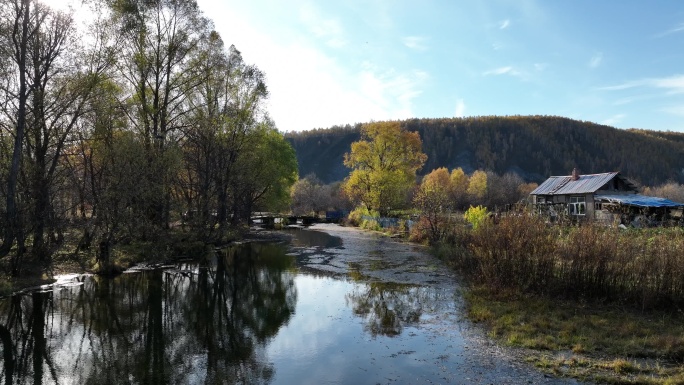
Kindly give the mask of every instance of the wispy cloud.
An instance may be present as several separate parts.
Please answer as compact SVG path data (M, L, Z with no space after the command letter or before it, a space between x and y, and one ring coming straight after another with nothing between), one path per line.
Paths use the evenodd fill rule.
M666 31L660 33L656 35L657 38L661 38L669 35L683 31L684 31L684 23L681 23L676 26Z
M300 19L302 22L310 31L314 36L325 41L326 45L336 48L342 47L348 44L342 24L339 19L331 18L324 18L316 9L311 6L305 6L300 9Z
M624 97L626 98L621 98L619 99L614 101L613 104L615 106L619 106L623 105L630 104L638 100L640 98L634 97Z
M454 116L457 117L464 117L465 115L465 109L466 107L463 99L458 99L456 103L456 107Z
M508 19L504 19L506 20L501 21L499 25L499 29L503 29L501 30L508 28L510 25L510 20Z
M613 126L620 123L626 116L625 114L617 114L615 115L610 117L602 121L601 123L605 125Z
M684 75L673 75L673 76L661 78L649 78L631 81L611 86L601 87L600 90L613 91L625 90L628 89L642 87L656 88L669 90L669 93L684 93Z
M615 85L609 86L600 87L599 90L610 91L617 91L629 89L633 88L647 85L647 82L644 80L640 80L636 81L630 81L623 83Z
M426 45L427 40L425 37L417 36L410 36L403 38L403 44L407 47L416 50L423 51L428 49L427 44Z
M548 63L535 63L534 66L535 70L538 71L543 71L548 67Z
M364 68L358 75L359 91L366 103L376 106L383 111L379 116L370 117L370 119L399 119L412 117L413 111L413 100L422 93L424 83L431 77L427 72L419 70L401 72L391 69L375 67L369 63L365 63Z
M667 113L676 115L680 116L684 116L684 105L677 105L675 106L671 106L663 108L662 111Z
M662 78L650 79L650 82L654 87L659 88L669 89L673 93L680 93L684 92L684 75L676 75L666 78Z
M482 75L485 76L492 76L507 75L515 77L522 79L526 79L527 76L522 72L518 70L511 66L504 66L506 67L501 67L483 72Z
M595 54L594 55L590 60L589 63L589 67L593 68L597 68L601 64L603 57L603 53L601 52L599 52Z
M511 66L507 66L505 67L501 67L483 72L484 77L485 76L494 75L501 75L510 73L514 71L512 67Z
M625 96L615 100L612 104L615 106L619 106L650 100L662 96L655 93L643 93L645 94L631 95Z

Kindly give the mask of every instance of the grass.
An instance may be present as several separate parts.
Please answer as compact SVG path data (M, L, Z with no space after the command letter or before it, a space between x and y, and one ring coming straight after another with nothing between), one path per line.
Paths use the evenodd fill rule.
M519 214L474 229L456 226L434 248L435 254L462 273L469 288L465 297L467 315L472 321L483 325L489 336L502 344L520 349L527 361L550 374L609 384L684 384L684 247L684 228L662 228L624 231L587 224L576 226L549 226L537 217Z
M541 370L554 375L571 377L600 383L623 384L684 384L684 315L680 312L651 311L645 312L597 303L589 304L576 301L561 301L535 296L526 296L513 293L492 292L483 286L469 289L465 296L467 315L471 320L484 326L490 337L505 345L522 349L527 360Z

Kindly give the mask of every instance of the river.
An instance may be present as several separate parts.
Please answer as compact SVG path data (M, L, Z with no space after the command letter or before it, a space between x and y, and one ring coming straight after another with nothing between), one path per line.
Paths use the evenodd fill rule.
M315 225L312 230L288 230L289 242L253 242L221 250L200 263L181 263L161 268L132 270L113 279L87 275L62 276L57 283L0 299L0 336L3 354L1 384L452 384L576 384L572 381L544 376L486 339L461 316L460 290L456 276L422 247L396 241L379 235L332 225Z

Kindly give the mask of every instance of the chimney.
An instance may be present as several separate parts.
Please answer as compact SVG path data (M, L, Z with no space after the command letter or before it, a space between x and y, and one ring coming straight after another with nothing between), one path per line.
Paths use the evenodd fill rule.
M572 181L576 181L579 180L580 176L578 171L577 168L573 168L571 179Z

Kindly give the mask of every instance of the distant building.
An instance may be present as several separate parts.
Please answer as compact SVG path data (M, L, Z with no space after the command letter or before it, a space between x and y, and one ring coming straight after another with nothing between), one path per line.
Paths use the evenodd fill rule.
M562 216L574 220L596 220L610 224L619 222L626 225L633 224L635 220L647 223L660 223L666 220L681 221L684 204L671 201L663 198L649 197L638 194L637 185L617 172L585 175L580 175L576 168L570 176L553 176L549 178L530 193L532 201L539 213L549 215L552 220Z

